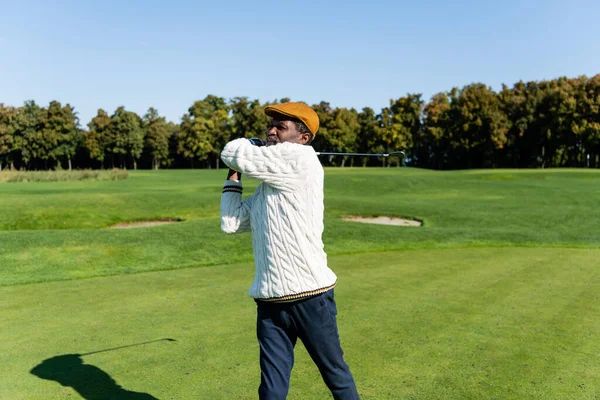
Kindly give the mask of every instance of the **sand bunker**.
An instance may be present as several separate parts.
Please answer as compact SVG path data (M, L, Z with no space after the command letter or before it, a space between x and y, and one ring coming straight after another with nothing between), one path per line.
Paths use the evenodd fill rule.
M354 216L349 216L341 218L346 221L347 221L376 224L390 225L401 226L418 227L423 225L422 221L415 220L406 218L394 217L381 216L377 217L369 218Z
M161 225L172 224L177 223L183 221L180 219L164 219L162 220L138 221L120 223L109 227L109 229L125 229L145 227L149 227Z

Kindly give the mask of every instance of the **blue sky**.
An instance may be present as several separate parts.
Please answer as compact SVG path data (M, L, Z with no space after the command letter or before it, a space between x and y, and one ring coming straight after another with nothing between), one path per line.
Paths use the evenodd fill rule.
M263 101L286 97L312 104L324 100L335 106L360 108L368 106L378 111L394 98L410 93L422 93L427 100L435 93L474 82L482 82L496 89L519 80L539 80L565 76L594 75L600 72L600 0L546 1L406 1L226 1L55 1L0 0L0 102L18 106L30 98L43 105L54 99L74 105L84 126L101 107L111 113L120 105L141 115L152 105L170 120L178 121L194 101L211 94L226 97L245 96Z

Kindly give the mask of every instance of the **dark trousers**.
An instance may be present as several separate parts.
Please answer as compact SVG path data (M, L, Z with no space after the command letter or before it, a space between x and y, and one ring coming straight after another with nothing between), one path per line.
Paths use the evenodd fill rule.
M291 372L294 362L294 347L299 337L318 368L334 399L339 400L359 400L357 390L350 369L344 360L339 338L336 319L337 311L334 298L334 289L310 298L288 303L271 303L257 301L257 334L260 350L261 383L259 389L259 399L264 400L284 400L288 393Z

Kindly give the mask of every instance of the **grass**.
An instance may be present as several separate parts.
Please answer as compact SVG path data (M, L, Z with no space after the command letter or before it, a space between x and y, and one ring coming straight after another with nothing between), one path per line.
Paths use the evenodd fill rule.
M599 229L600 171L581 170L436 172L410 169L327 169L325 250L340 282L336 290L342 344L364 399L600 399L600 294L600 234ZM137 171L126 181L40 183L0 186L0 321L1 399L95 398L97 391L128 399L126 391L146 393L160 399L254 399L259 378L258 351L254 335L255 305L245 294L253 275L250 235L226 236L218 230L218 202L224 171ZM327 391L303 347L299 344L289 399L328 399ZM342 221L337 217L348 214L409 216L425 220L422 228L374 226ZM181 218L187 221L173 225L127 230L108 230L103 228L126 220ZM85 364L77 365L69 355L160 339L175 339L80 357ZM56 380L43 379L29 372L40 364L36 371L52 369ZM257 184L245 181L247 195Z
M101 170L97 170L45 171L0 171L0 183L35 182L55 182L93 180L120 180L127 179L129 175L126 170L113 169L107 171Z
M126 181L43 183L0 186L1 205L0 210L0 285L28 283L197 266L204 266L253 260L249 235L229 236L221 234L219 228L219 199L225 171L137 171ZM600 248L600 231L597 227L600 216L600 173L573 170L462 172L437 172L409 169L328 169L326 180L326 225L324 238L328 255L424 248L541 246ZM342 221L339 217L346 214L410 216L424 221L425 227L413 229L362 224ZM183 223L143 230L123 230L118 232L101 229L121 222L170 218L184 219ZM256 186L256 182L245 180L246 193L250 194Z

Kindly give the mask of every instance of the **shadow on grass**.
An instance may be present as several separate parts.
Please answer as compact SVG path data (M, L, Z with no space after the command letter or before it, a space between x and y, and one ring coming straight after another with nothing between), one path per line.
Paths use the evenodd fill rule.
M123 388L107 373L94 365L86 364L82 361L82 356L102 352L114 350L141 345L137 344L81 354L68 354L56 356L45 360L33 368L30 373L42 379L55 381L66 387L71 387L80 394L83 399L90 400L159 400L150 394L130 391ZM156 341L141 343L146 344L163 340L172 341L176 341L173 339L163 339Z

